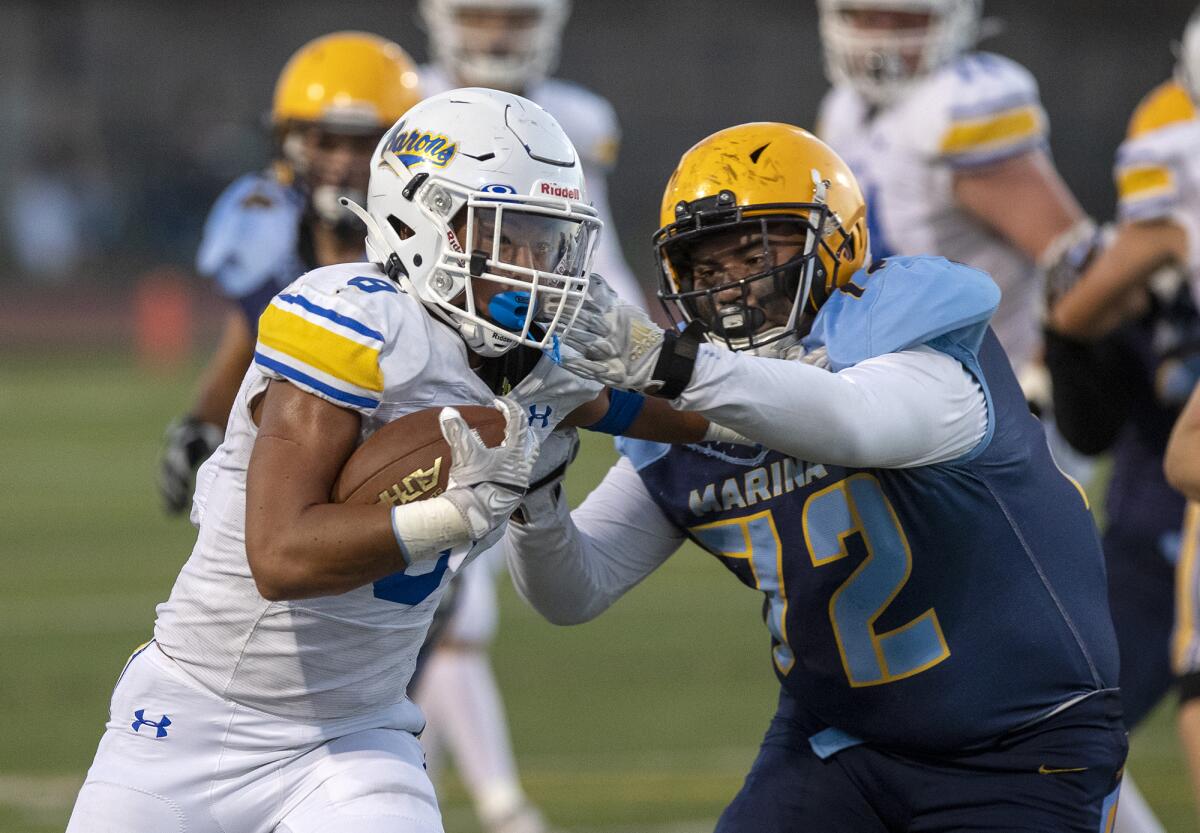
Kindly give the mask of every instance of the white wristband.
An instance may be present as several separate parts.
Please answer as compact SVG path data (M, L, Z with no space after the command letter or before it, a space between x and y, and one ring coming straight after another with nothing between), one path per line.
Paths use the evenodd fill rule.
M703 438L703 442L707 442L728 443L738 445L753 446L757 443L730 429L724 427L715 422L709 421L708 427Z
M445 496L393 507L391 511L392 528L406 563L410 567L423 561L435 561L444 550L471 543L471 535L465 518L460 510Z

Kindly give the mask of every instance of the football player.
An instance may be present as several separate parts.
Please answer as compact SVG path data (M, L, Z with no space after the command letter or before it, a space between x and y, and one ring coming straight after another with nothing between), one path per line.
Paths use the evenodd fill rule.
M664 193L658 246L663 294L686 329L665 331L597 284L567 339L582 355L563 354L563 365L588 378L667 399L674 408L711 419L706 442L671 445L621 440L622 458L574 513L556 487L531 489L505 535L510 569L522 595L553 623L578 623L598 615L691 539L765 597L764 616L781 690L779 708L744 787L721 817L717 833L1109 830L1127 746L1117 686L1117 651L1107 607L1102 553L1083 492L1057 468L990 323L1001 293L984 272L936 257L891 257L871 263L865 200L848 166L817 138L789 124L746 124L711 135L684 154ZM543 456L560 456L561 437L543 446Z
M421 14L429 34L433 63L421 68L422 85L432 93L459 86L491 87L529 97L556 117L580 153L591 198L606 226L596 256L595 268L621 296L642 307L645 294L623 256L608 205L606 179L616 161L620 130L610 102L575 83L550 77L557 64L563 29L570 12L570 0L421 0ZM501 565L494 556L482 558L464 574L454 607L433 653L424 665L415 695L430 720L422 739L435 772L444 746L450 753L486 831L498 833L539 833L544 826L537 811L527 800L519 784L501 698L487 653L499 627L495 580Z
M1180 675L1181 727L1200 726L1200 661L1195 657L1198 641L1186 610L1196 591L1175 578L1193 575L1181 555L1180 537L1186 502L1163 478L1163 461L1171 428L1200 377L1200 319L1193 289L1200 284L1200 123L1195 106L1200 99L1200 17L1189 24L1174 79L1155 88L1137 107L1116 158L1115 178L1118 195L1118 223L1111 241L1072 286L1049 286L1052 299L1047 324L1047 359L1053 375L1055 405L1063 435L1088 454L1112 449L1113 465L1106 501L1108 524L1104 538L1113 616L1121 652L1121 686L1127 724L1134 727L1169 691L1175 674ZM1124 800L1118 831L1163 829L1147 815L1141 824L1126 824L1125 815L1137 806ZM1175 649L1168 649L1177 619Z
M1040 357L1037 272L1070 270L1094 243L1094 224L1088 219L1060 177L1049 154L1047 121L1033 76L1009 58L976 50L983 0L818 0L820 32L831 87L820 108L816 132L848 161L867 195L874 256L936 254L987 271L1002 288L1002 301L992 324L1034 406L1046 407L1046 375ZM1071 470L1083 475L1088 467L1050 432L1056 455Z
M366 209L344 200L367 226L367 261L311 270L273 298L260 319L253 361L236 396L224 442L200 471L193 511L199 538L168 599L158 608L153 641L130 660L114 688L109 722L69 823L71 833L90 831L224 833L441 833L442 824L416 736L425 720L404 692L435 608L450 579L495 539L532 477L537 440L600 389L564 371L539 351L561 347L586 289L600 221L586 199L586 185L572 144L552 117L528 100L491 90L460 90L417 104L383 137L370 160ZM500 406L509 426L502 447L485 448L452 408L441 411L442 429L453 453L448 488L441 496L393 507L330 504L331 485L353 449L376 429L411 412L454 403ZM540 357L517 378L511 372L528 355ZM542 196L546 184L579 199Z
M596 270L625 300L644 307L646 294L624 258L608 206L607 176L617 161L620 133L614 109L606 99L575 83L550 77L557 66L563 30L570 13L570 0L421 0L421 14L428 31L433 62L421 68L422 84L431 93L462 86L478 86L503 90L531 99L555 116L580 152L591 198L607 228L596 255Z
M361 230L356 219L337 202L343 194L362 202L371 154L384 131L421 98L415 65L401 47L378 36L359 32L336 32L306 43L287 62L276 84L270 118L277 158L268 169L243 176L227 188L210 211L197 257L197 272L214 279L236 308L228 312L219 344L202 377L196 397L187 413L168 427L158 475L159 490L169 513L183 513L191 503L195 470L221 442L231 406L252 357L258 319L273 296L310 268L364 259Z

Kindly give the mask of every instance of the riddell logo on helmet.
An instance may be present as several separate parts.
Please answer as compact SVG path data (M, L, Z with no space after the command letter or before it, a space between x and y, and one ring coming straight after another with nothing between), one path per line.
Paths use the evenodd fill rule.
M457 144L444 135L432 133L415 127L410 130L398 130L390 139L387 146L390 151L394 152L403 164L409 166L423 162L428 162L437 167L446 167L457 153Z
M536 188L536 192L541 195L567 199L577 201L581 199L581 191L578 187L563 185L556 183L543 181L538 184Z

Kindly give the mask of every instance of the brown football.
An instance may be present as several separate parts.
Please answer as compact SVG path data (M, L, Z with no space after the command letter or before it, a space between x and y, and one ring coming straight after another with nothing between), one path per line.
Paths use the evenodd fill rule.
M405 415L379 429L351 454L334 484L330 498L336 503L371 504L383 502L400 505L437 496L446 489L451 461L450 449L442 434L439 421L440 406ZM505 419L502 412L491 407L464 405L455 405L456 409L487 446L494 447L504 441Z

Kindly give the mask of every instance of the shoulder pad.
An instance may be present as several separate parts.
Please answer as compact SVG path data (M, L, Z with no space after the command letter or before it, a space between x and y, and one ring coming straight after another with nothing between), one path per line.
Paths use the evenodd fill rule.
M629 459L635 470L641 471L666 455L672 447L667 444L635 439L619 436L615 442L618 453Z
M370 414L379 406L385 389L398 380L386 379L382 362L400 342L402 331L414 331L412 315L425 316L419 304L371 264L343 264L317 269L299 278L274 298L260 319L254 363L268 376L286 380L334 404ZM404 340L405 366L423 368L429 348L422 328L416 327L414 336Z
M1187 92L1174 80L1161 84L1142 99L1131 117L1126 138L1134 139L1175 124L1192 120L1196 117L1196 108Z
M929 155L957 167L987 165L1024 153L1045 143L1048 131L1047 118L1041 105L1036 81L1026 69L1011 60L991 53L977 52L964 54L940 69L915 92L908 107L910 115L907 121L914 136L919 137Z
M615 164L619 148L620 133L615 111L607 100L595 93L575 83L558 79L546 79L531 92L530 98L553 115L575 146L583 164L607 170Z
M975 354L978 350L989 321L1000 301L1000 289L985 272L939 257L919 256L915 257L891 257L855 275L851 282L836 292L823 305L805 342L809 349L825 346L834 372L875 357L921 345L939 339L948 339Z
M200 274L215 278L228 296L239 297L254 291L269 281L294 277L299 259L296 251L300 222L304 205L303 197L294 189L283 185L269 175L256 173L240 177L221 194L208 215L197 257L197 269Z
M1184 189L1180 185L1187 178L1186 169L1200 138L1200 120L1194 106L1184 90L1174 81L1159 86L1145 97L1132 116L1127 137L1118 150L1114 170L1114 179L1118 196L1118 219L1122 221L1143 221L1168 216L1180 207L1184 199Z

